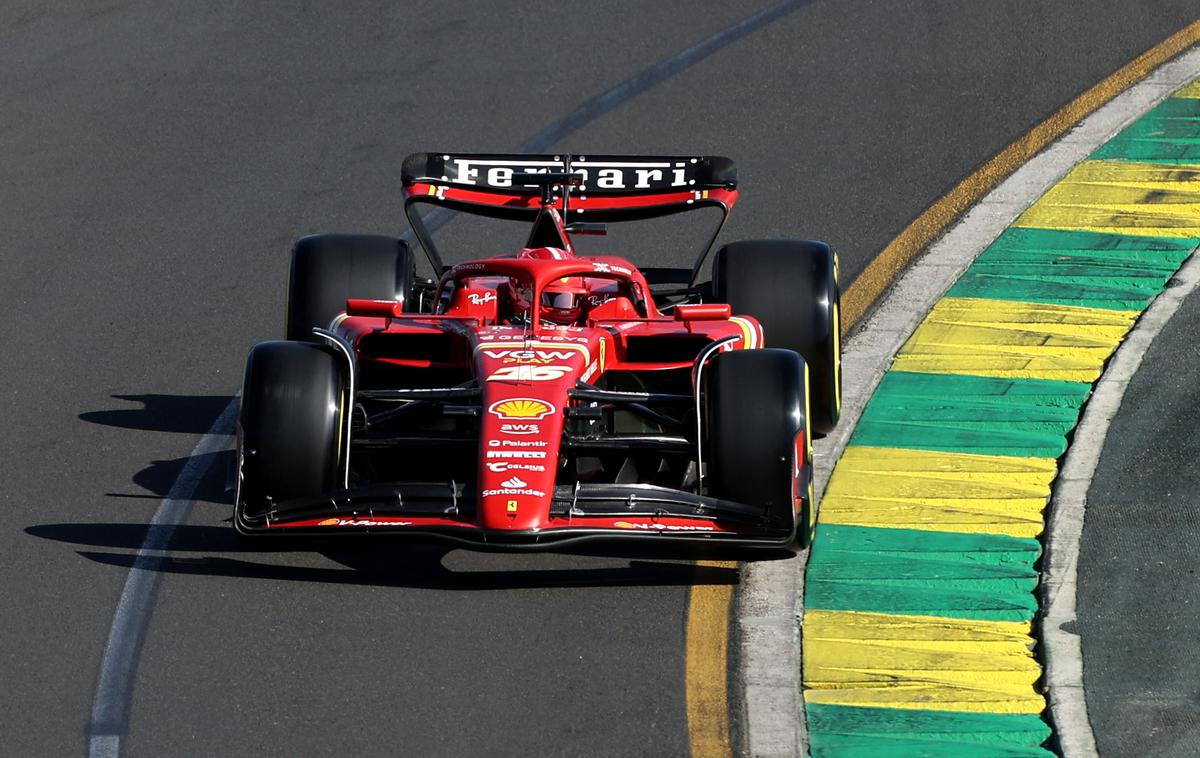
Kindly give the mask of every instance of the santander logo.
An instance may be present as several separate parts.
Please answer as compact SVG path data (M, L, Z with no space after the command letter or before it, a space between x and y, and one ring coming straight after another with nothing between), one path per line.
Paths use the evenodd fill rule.
M514 476L503 482L501 486L508 488L524 488L528 486L528 484L516 476Z

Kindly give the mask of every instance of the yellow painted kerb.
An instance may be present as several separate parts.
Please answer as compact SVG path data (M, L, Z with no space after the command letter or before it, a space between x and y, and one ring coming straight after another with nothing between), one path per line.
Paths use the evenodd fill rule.
M1106 361L1138 316L1138 312L1053 304L971 298L946 297L937 303L895 358L891 369L898 371L947 374L963 374L1015 379L1046 379L1092 383L1097 379Z
M1017 220L1015 226L1078 230L1102 233L1190 238L1200 237L1200 166L1192 165L1169 166L1125 161L1087 161L1076 168L1052 188Z
M822 523L871 527L996 534L1018 537L1036 537L1042 530L1042 511L1050 495L1050 485L1058 471L1055 458L1029 458L859 446L848 446L841 457L820 506Z
M808 702L867 707L1003 713L1040 713L1045 702L1035 687L1042 673L1031 650L1030 623L871 613L809 610L804 617L805 650L804 664L805 697Z

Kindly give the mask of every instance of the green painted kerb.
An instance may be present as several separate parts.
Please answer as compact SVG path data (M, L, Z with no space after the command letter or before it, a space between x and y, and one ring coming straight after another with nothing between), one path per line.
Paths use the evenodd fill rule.
M1038 577L1032 566L1040 551L1038 540L997 535L956 533L824 524L819 525L807 567L805 606L816 609L885 613L1005 621L1029 621L1037 609L1033 593Z
M1134 236L1078 231L1026 228L1009 228L979 256L971 267L949 291L946 296L995 299L1123 310L1143 310L1157 294L1195 247L1195 241L1188 239Z
M1136 161L1164 164L1200 164L1200 98L1172 98L1166 100L1119 134L1093 154L1093 159Z
M849 444L854 445L1025 457L1056 458L1066 450L1065 435L1074 427L1080 408L1090 392L1090 385L1050 380L1002 379L964 375L922 374L892 371L885 375L861 417Z
M813 758L883 758L921 756L953 758L978 758L997 756L1035 756L1043 758L1054 754L1037 746L1049 738L1051 730L1040 717L1033 715L970 713L882 708L851 707L813 703L807 706Z

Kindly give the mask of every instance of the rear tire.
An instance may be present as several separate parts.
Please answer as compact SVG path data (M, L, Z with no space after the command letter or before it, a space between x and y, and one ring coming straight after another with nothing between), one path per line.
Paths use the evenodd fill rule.
M238 424L238 457L239 465L238 509L247 517L261 516L275 503L297 498L318 496L340 487L339 473L343 464L339 448L345 429L346 380L340 357L330 348L298 342L273 341L256 344L247 359Z
M345 311L347 298L403 301L409 298L413 277L413 258L407 245L398 238L376 235L336 234L318 234L304 237L297 241L292 252L286 324L286 338L292 340L319 343L320 339L312 333L312 328L327 328L336 316Z
M709 445L707 467L710 493L720 498L761 507L772 527L785 530L802 548L810 543L815 522L815 504L812 498L811 436L807 422L806 367L798 353L784 349L757 349L719 354L706 370Z
M826 435L836 427L841 410L840 299L837 259L830 246L823 242L786 240L763 240L730 243L718 251L713 267L713 282L717 299L732 306L733 313L753 316L763 327L766 346L794 350L803 357L809 369L811 380L812 425L815 432Z

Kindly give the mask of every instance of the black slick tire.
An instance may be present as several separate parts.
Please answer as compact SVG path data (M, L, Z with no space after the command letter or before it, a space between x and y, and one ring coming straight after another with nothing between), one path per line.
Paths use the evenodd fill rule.
M710 495L761 508L772 529L780 529L803 548L811 541L815 520L815 505L812 498L811 432L809 426L804 360L796 352L784 349L757 349L719 354L705 370L707 375L708 457L706 464Z
M733 313L753 316L763 327L766 347L792 349L802 355L809 368L811 384L812 427L818 434L827 434L835 428L841 412L840 296L836 256L830 246L823 242L790 240L737 241L721 248L713 261L713 283L717 300L731 304Z
M238 423L238 460L240 464L237 515L252 518L263 515L273 504L296 498L315 497L340 487L339 473L343 464L340 452L346 413L346 380L341 358L330 348L294 341L273 341L256 344L247 357Z
M297 241L292 250L286 321L286 338L292 341L321 342L312 332L313 328L326 328L337 315L345 311L347 298L404 301L410 296L413 273L413 261L410 248L399 238L377 235L341 234L318 234L304 237Z

